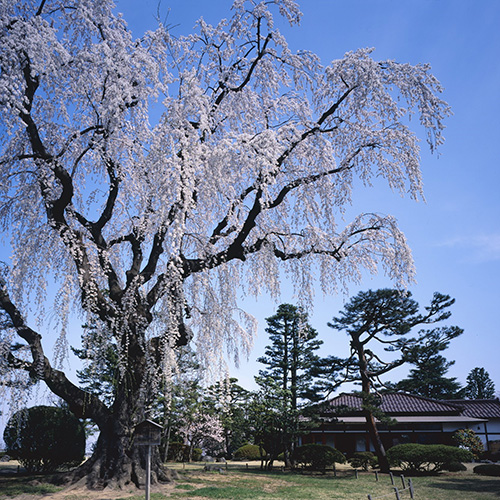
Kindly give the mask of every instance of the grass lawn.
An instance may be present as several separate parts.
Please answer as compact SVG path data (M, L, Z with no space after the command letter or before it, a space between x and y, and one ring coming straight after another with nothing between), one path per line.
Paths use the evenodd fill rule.
M51 493L55 493L63 488L44 482L45 479L43 475L25 475L21 473L17 474L18 467L17 462L0 463L0 498L1 500L19 497L42 498L42 496Z
M340 468L336 478L331 472L324 476L283 472L279 469L271 472L261 472L256 464L251 464L247 470L244 464L229 463L227 470L206 472L201 464L168 464L179 472L179 478L174 485L154 487L150 500L178 499L201 500L207 499L258 500L367 500L369 493L374 500L391 500L396 498L389 476L381 474L377 483L373 472L364 473L360 472L357 480L352 470L345 467ZM453 473L446 473L433 477L418 477L412 478L416 500L500 500L500 478L478 476L472 473L472 465L467 472ZM103 498L109 498L113 500L140 500L144 498L144 493L121 492L105 497L98 493L90 493L86 491L65 491L51 485L43 483L43 476L33 476L17 477L0 472L0 500L10 500L16 498L20 500L99 500ZM396 473L394 477L395 486L402 490L401 477ZM401 500L410 499L409 489L400 492Z
M227 475L216 472L203 472L194 468L179 469L180 477L173 491L168 498L188 499L271 500L367 500L369 493L374 499L381 497L387 500L396 498L389 476L380 474L378 483L373 472L358 473L358 480L354 475L352 469L340 468L337 478L330 473L325 476L317 475L304 475L278 471L264 473L252 467L248 471L229 463ZM415 500L500 500L500 478L484 477L473 474L471 466L466 473L447 473L432 477L418 477L412 478ZM401 477L395 473L394 480L396 488L402 490ZM410 499L410 491L400 491L401 500ZM161 500L168 497L158 496L156 500Z

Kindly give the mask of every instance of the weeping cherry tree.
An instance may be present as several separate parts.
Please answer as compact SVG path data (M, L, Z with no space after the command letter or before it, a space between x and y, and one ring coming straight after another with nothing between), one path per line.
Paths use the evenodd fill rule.
M432 150L442 142L443 120L450 111L439 95L442 89L428 66L375 60L370 49L352 51L324 66L312 52L292 53L272 17L278 15L291 25L299 23L300 11L294 0L235 0L229 18L212 27L201 19L190 36L175 36L165 24L135 39L110 0L0 0L0 207L1 229L12 256L1 268L0 307L2 311L1 366L7 380L21 372L46 384L79 417L93 419L101 433L93 455L73 476L74 481L84 477L89 487L120 486L142 482L144 464L140 447L134 446L134 426L145 418L162 377L171 371L174 349L193 341L207 363L223 351L235 356L249 349L255 322L238 308L238 293L280 295L280 271L287 271L303 303L311 300L315 281L329 294L380 267L398 284L411 280L414 271L409 247L392 216L366 212L346 222L343 217L356 177L368 186L373 177L383 177L391 188L418 200L422 195L418 140L408 125L411 114L422 125ZM113 402L105 402L71 382L57 361L48 360L45 337L65 349L69 317L79 313L83 322L96 326L100 340L89 356L98 357L104 341L117 345L118 379ZM157 462L152 466L157 480L168 480L168 473ZM60 318L48 328L42 318ZM53 308L46 297L55 294Z

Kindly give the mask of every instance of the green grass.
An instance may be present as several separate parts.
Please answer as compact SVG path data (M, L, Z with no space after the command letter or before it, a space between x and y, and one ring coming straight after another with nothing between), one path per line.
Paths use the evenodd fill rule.
M324 476L303 475L286 472L262 472L254 468L247 470L236 470L230 466L227 474L209 473L193 468L184 474L182 480L184 487L190 485L194 487L188 491L176 489L166 498L185 499L272 500L366 500L369 493L373 498L384 497L389 500L395 499L394 489L388 476L380 474L380 480L376 482L374 473L360 473L357 480L352 474L340 471L336 478L331 474ZM415 500L498 500L500 496L500 478L487 478L474 475L470 471L462 473L450 473L432 477L420 477L412 478L415 492ZM409 489L400 493L402 500L410 499ZM395 475L395 486L402 490L401 478Z
M43 478L36 478L32 476L28 478L19 477L2 479L0 486L0 499L10 499L17 496L24 495L42 496L50 493L54 493L61 490L62 488L47 483L43 483Z
M381 475L377 483L374 473L359 473L359 479L355 478L352 470L345 468L340 470L337 478L331 472L324 476L276 471L262 472L255 463L247 469L244 464L229 464L227 472L204 472L202 464L168 465L179 473L179 479L162 492L160 488L151 494L151 500L202 500L206 499L253 500L366 500L369 493L374 499L382 497L386 500L395 500L394 490L388 475ZM500 500L500 478L479 476L472 473L470 465L467 472L447 473L431 477L412 477L415 493L415 500ZM53 493L62 489L43 482L43 477L0 477L0 500L11 499L19 495L29 495L30 500L43 500L43 495ZM143 500L144 493L137 491L128 495L123 492L118 494L116 500ZM80 497L69 491L65 500L95 499L99 496L85 495ZM408 490L401 493L401 500L408 500L410 496ZM395 474L395 485L401 489L401 478Z

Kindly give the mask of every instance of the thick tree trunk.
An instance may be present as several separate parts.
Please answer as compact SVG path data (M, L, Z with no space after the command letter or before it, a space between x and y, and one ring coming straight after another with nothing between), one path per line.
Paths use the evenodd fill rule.
M69 483L80 482L90 489L120 489L133 486L143 489L146 481L146 462L147 446L133 444L133 429L124 432L117 425L107 430L102 430L91 457L69 475ZM151 466L151 484L169 482L176 478L175 472L167 469L163 466L157 447L153 447Z
M100 435L92 457L67 477L70 483L81 481L91 489L118 488L134 485L142 488L145 483L146 457L147 447L134 444L134 427L145 419L145 411L147 400L153 398L155 394L148 394L150 387L149 381L145 380L148 373L148 362L144 348L144 325L148 324L147 314L142 322L129 321L128 326L135 326L127 336L116 335L124 344L123 352L127 353L126 372L120 376L113 406L109 409L98 397L74 385L63 372L53 368L44 353L40 335L26 324L23 316L11 300L4 283L0 279L0 308L8 314L20 337L26 341L30 348L33 359L32 363L13 359L14 367L27 370L34 379L43 380L52 392L66 401L71 411L79 418L89 418L99 426ZM153 482L165 482L173 479L173 474L164 468L155 446L151 468Z

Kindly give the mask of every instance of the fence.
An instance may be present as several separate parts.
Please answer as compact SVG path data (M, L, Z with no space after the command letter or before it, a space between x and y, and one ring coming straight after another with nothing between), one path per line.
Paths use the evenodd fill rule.
M391 482L394 488L394 492L379 496L372 496L371 494L367 494L368 500L375 500L385 498L395 498L395 500L402 500L402 494L410 493L410 499L414 499L414 490L411 478L406 482L404 475L400 476L402 484L402 490L395 486L394 476L391 472L390 475ZM378 474L376 471L376 479L378 482Z

